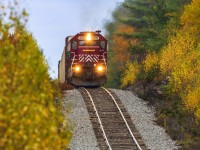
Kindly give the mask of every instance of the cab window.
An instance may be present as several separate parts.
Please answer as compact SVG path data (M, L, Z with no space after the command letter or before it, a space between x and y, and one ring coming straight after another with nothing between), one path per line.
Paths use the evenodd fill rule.
M101 41L101 43L100 44L102 49L105 49L106 43L105 45L105 41Z
M75 50L76 50L78 45L77 41L72 41L72 49Z
M71 43L68 43L67 46L67 51L69 52L71 48Z
M98 41L79 41L79 46L98 46Z

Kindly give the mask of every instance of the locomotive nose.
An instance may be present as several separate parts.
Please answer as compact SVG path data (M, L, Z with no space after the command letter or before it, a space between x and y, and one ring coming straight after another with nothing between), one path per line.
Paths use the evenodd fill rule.
M94 79L93 73L91 72L87 72L84 74L84 78L88 81L90 81Z

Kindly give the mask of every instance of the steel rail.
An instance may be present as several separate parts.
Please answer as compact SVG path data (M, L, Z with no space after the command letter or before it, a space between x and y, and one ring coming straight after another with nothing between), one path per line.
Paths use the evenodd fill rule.
M89 97L95 111L96 116L97 116L100 126L101 129L103 133L104 138L109 149L110 150L112 150L111 145L110 145L107 137L105 133L104 128L102 124L102 122L100 118L97 110L92 97L88 90L87 91L84 87L83 89L85 90Z
M139 150L143 150L142 149L137 141L130 128L122 112L115 99L112 95L106 88L102 87L101 88L103 89L110 95L118 109L122 117L124 122L125 122L127 128L133 140L136 144Z

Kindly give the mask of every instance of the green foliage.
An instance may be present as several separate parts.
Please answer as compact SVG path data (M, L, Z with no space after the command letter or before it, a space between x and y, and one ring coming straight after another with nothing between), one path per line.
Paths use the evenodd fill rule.
M159 99L159 104L160 117L163 121L162 125L164 125L168 131L175 139L182 140L183 147L186 149L199 149L199 138L200 102L200 56L200 39L199 41L200 25L199 19L200 13L200 0L171 0L126 0L123 4L123 9L127 10L125 14L121 13L116 13L117 15L112 23L112 30L111 34L116 33L131 43L128 48L130 53L130 61L135 62L136 61L140 69L139 73L132 68L131 65L126 67L121 74L122 85L126 86L133 83L136 76L137 80L136 85L141 83L146 87L156 86L160 89L161 94L156 96L155 90L154 93L150 89L146 88L147 95L150 102ZM124 33L125 32L120 32L118 27L123 25L133 28L132 32ZM150 97L151 92L155 94L153 98ZM109 36L110 40L114 40L112 36Z
M108 64L108 69L107 84L106 82L105 87L114 88L119 88L120 86L120 71L117 69L115 69L119 67L118 66L116 62L115 60L114 62L113 55L113 54L111 50L108 52L109 59Z
M167 1L163 0L155 0L157 1L151 0L147 1L147 0L127 0L123 3L124 7L130 10L129 18L127 20L127 17L123 19L121 19L123 23L128 24L135 28L137 32L136 33L132 33L132 38L136 35L140 34L142 36L135 36L139 41L140 44L133 48L137 51L137 49L141 51L142 52L150 51L154 51L159 52L162 47L163 46L167 44L168 37L169 35L174 33L174 32L173 28L177 28L179 25L178 19L181 13L181 8L182 10L183 6L188 0L183 1L179 0L171 0Z
M143 61L145 58L147 52L154 53L158 53L163 46L167 45L169 36L174 35L176 31L180 26L178 19L182 11L183 6L188 0L183 1L179 0L171 0L167 1L161 0L126 0L122 5L117 8L113 14L113 22L107 23L106 28L108 32L108 39L110 42L111 51L113 51L113 55L108 58L115 58L116 64L119 63L120 68L113 69L114 71L110 76L114 74L119 74L123 70L125 66L124 64L128 61L137 61L141 68L145 68ZM150 71L146 72L146 78L153 78L158 74L155 72L159 72L159 69L154 69L154 71ZM127 31L121 29L124 25ZM142 77L144 70L140 76ZM111 65L107 67L112 67Z
M8 23L3 19L6 14L1 14L0 21L0 69L0 134L0 149L8 150L21 149L32 149L36 150L41 149L53 149L51 150L61 149L61 147L67 147L71 134L70 128L68 126L67 122L63 122L62 112L55 108L55 96L57 95L52 85L48 72L48 66L44 57L32 35L26 31L20 20L22 16L27 15L23 10L21 15L14 15L13 9L11 9L10 22ZM15 32L12 35L8 32L14 27ZM1 9L6 9L2 5ZM14 4L15 7L18 4Z

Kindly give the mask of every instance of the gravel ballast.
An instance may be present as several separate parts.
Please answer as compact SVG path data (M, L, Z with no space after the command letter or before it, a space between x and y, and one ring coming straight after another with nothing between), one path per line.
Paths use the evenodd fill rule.
M173 150L177 149L176 142L171 140L169 136L166 134L164 129L156 124L154 120L156 119L154 115L155 112L153 108L149 107L146 102L134 95L133 92L114 89L109 89L115 93L122 102L131 117L131 119L135 125L146 145L148 149L153 150ZM73 136L69 148L72 150L99 150L97 141L89 117L83 98L78 90L66 90L66 95L64 103L65 109L71 104L71 112L66 114L66 117L70 119L75 126Z
M71 110L69 114L68 112L65 117L69 118L74 126L74 131L73 136L70 143L69 148L72 150L99 150L97 141L93 130L92 125L90 121L88 112L87 111L86 106L82 97L79 91L75 89L76 90L70 90L66 91L65 97L64 104L65 109L70 106L71 106Z
M148 149L155 150L173 150L178 149L174 140L173 142L167 134L166 134L164 129L156 124L154 121L156 119L154 115L155 112L154 109L149 107L146 102L139 98L135 96L132 92L128 91L124 91L115 89L109 89L114 92L122 102L131 117L131 118L142 137Z

